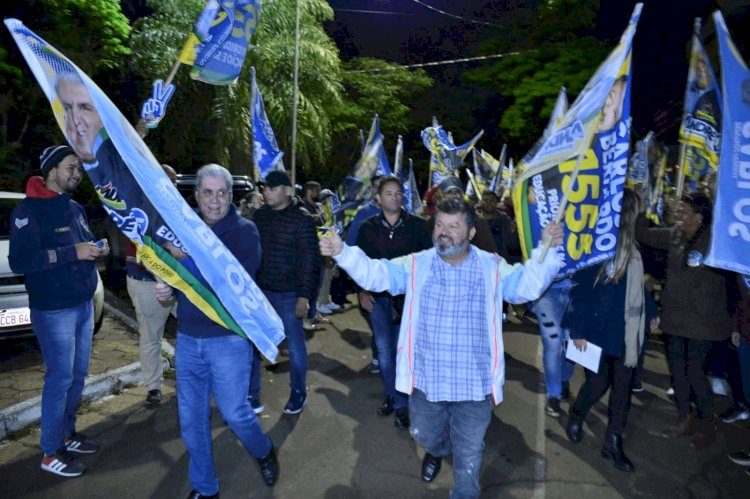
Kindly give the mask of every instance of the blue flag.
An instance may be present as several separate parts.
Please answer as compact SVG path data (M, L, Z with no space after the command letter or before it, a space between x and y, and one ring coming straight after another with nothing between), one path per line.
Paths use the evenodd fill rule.
M252 93L251 112L251 118L254 138L253 159L256 165L259 175L260 181L265 180L268 173L274 170L285 170L282 161L283 153L279 149L271 126L266 114L261 94L256 82L255 73L255 68L251 68Z
M472 150L476 143L483 134L483 129L471 140L460 146L456 146L451 139L448 133L439 125L433 124L433 126L425 128L421 133L424 146L431 152L430 167L432 178L432 185L436 186L445 178L450 175L458 175L459 170L469 152Z
M62 54L15 19L7 19L5 23L50 103L57 122L70 144L84 160L84 167L106 212L120 229L136 246L138 258L156 275L182 292L211 319L241 336L250 339L268 359L275 360L278 345L284 338L283 324L271 305L243 267L212 231L184 200L140 137L115 106L94 82ZM90 123L95 126L79 130L63 104L62 92L80 101L89 100L93 103ZM186 260L172 257L169 247L181 249L190 256ZM197 267L206 284L189 270L193 265Z
M411 159L409 159L409 171L408 176L403 185L404 198L404 206L407 212L411 214L415 214L420 213L423 207L414 172L413 163Z
M240 74L250 41L256 28L260 9L260 0L210 0L198 19L192 33L184 46L179 58L180 62L192 66L191 78L208 83L222 85L235 83Z
M371 145L379 140L381 144L378 161L374 174L378 176L387 175L391 175L392 171L386 154L384 142L384 137L381 132L379 122L379 117L376 113L373 120L363 151L363 157L364 155L364 151Z
M721 147L716 200L714 205L711 246L705 264L743 274L750 274L750 72L731 38L721 13L718 11L713 14L719 43L722 74L723 116Z

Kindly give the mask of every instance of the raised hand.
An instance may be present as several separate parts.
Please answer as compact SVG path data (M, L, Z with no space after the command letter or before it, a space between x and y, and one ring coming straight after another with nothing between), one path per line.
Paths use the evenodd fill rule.
M171 83L165 87L163 81L159 79L154 82L153 87L153 95L143 105L141 112L141 116L145 123L147 128L156 128L160 120L164 117L168 103L175 91L175 85Z

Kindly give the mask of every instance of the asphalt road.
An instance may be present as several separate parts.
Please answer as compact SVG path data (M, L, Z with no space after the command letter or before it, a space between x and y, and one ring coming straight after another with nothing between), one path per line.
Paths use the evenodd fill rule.
M721 424L717 441L705 451L694 451L687 440L666 440L658 436L676 414L664 391L669 381L660 342L650 342L644 392L634 397L625 444L626 451L637 467L635 473L621 473L599 455L606 423L606 406L600 402L588 417L583 443L572 445L564 435L565 414L558 420L544 414L545 399L541 369L541 347L535 324L505 324L507 377L504 402L496 408L488 431L481 477L483 497L555 498L584 497L631 497L676 498L745 496L750 481L742 469L726 459L727 451L741 448L750 442L750 429L744 424ZM213 414L214 452L223 497L334 498L446 497L453 482L450 458L435 481L427 485L418 478L422 453L406 431L396 429L391 418L379 418L374 411L382 400L379 376L367 373L370 338L363 320L354 309L334 316L332 324L309 335L309 403L300 416L284 415L282 409L288 396L288 363L283 356L273 370L264 370L262 399L266 406L261 420L278 450L282 476L274 489L263 486L257 467L225 425L217 411ZM83 408L78 428L101 444L100 453L82 458L89 470L81 478L63 479L41 471L37 428L0 443L0 497L47 498L51 497L140 498L186 497L190 489L187 479L188 457L180 438L173 379L166 380L163 406L153 410L144 407L145 388L138 385ZM577 369L572 388L576 393L584 375ZM726 408L727 400L717 398L716 410ZM564 413L570 405L563 401Z

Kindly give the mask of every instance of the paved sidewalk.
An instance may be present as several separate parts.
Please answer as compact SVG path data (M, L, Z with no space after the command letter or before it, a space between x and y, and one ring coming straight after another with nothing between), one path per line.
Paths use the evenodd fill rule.
M137 326L130 301L121 300L107 291L104 321L100 330L94 337L89 370L84 391L84 401L92 401L115 392L119 392L123 387L141 382ZM2 347L7 350L18 349L18 353L4 351L4 358L0 365L0 441L12 433L38 423L41 415L41 393L45 370L38 344L32 337L22 341L16 340L8 342ZM174 354L170 344L165 342L166 353ZM169 367L169 361L164 358L165 367Z

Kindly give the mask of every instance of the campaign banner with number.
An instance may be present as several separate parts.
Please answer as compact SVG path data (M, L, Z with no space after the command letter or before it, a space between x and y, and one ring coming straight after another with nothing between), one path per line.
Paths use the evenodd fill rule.
M513 198L519 226L519 236L524 257L528 258L533 248L540 242L543 228L557 216L564 195L573 181L561 219L564 230L564 243L555 249L565 262L558 276L569 276L581 269L609 259L614 255L619 226L619 218L629 158L630 118L630 74L631 58L628 52L601 108L593 140L582 156L571 158L551 168L529 175L527 170L520 178L513 191ZM579 172L574 182L572 175L580 162Z
M155 275L182 292L213 321L252 341L263 355L273 361L276 357L278 344L285 338L283 324L271 305L244 268L213 232L184 200L140 137L117 108L95 83L60 52L15 19L7 19L5 23L50 103L57 123L72 147L83 161L83 165L105 210L118 227L136 247L138 257ZM177 259L169 248L187 253L188 258ZM193 265L197 267L207 284L189 270Z
M714 205L711 247L705 264L743 274L750 274L750 71L731 38L721 13L717 11L713 14L719 43L722 74L722 91L724 103L723 132L715 206Z

